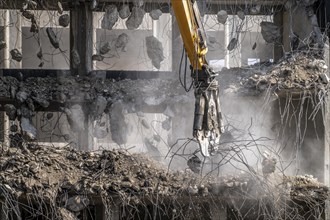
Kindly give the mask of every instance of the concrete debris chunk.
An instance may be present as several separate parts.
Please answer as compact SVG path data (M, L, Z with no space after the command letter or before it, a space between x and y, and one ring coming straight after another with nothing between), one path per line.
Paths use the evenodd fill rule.
M29 95L26 91L24 91L20 90L20 91L16 93L16 99L21 103L22 103L27 100L27 99Z
M159 20L160 16L162 15L162 11L159 9L155 9L153 10L149 13L150 17L154 20Z
M6 113L10 120L15 120L17 115L16 111L16 107L14 105L10 104L6 104L5 106L4 104L4 109Z
M80 56L77 50L75 49L74 48L71 52L71 57L73 61L74 67L77 68L81 62Z
M6 42L4 41L0 41L0 50L4 49L5 47L6 49Z
M33 18L31 19L31 23L30 32L33 33L38 33L39 31L39 27L35 19Z
M217 19L219 23L224 24L226 23L228 17L228 13L224 10L220 10L217 14Z
M102 55L98 54L94 54L93 56L92 54L92 60L95 61L103 61L104 57Z
M163 52L163 48L162 44L156 37L152 36L148 36L147 38L146 36L146 44L148 57L152 60L152 61L153 66L160 70L160 64L165 58Z
M280 38L281 37L280 28L272 22L269 22L263 21L260 23L261 29L261 33L264 39L267 43L273 43L278 42L278 41Z
M243 21L245 18L245 13L242 11L238 11L237 14L238 17Z
M128 19L126 21L126 25L127 29L131 30L136 29L141 25L145 14L145 11L141 8L137 7L133 7L132 10L132 12Z
M14 48L16 49L12 49L10 52L12 59L18 62L21 62L22 58L22 54L21 53L18 49Z
M119 35L117 39L115 44L116 48L121 48L122 51L126 51L127 49L127 47L126 46L129 40L128 35L125 33L123 33Z
M47 35L50 41L50 42L55 49L58 49L59 47L59 42L57 37L53 30L53 28L49 27L46 28Z
M67 14L63 14L65 15L61 15L58 20L60 26L65 27L67 27L70 23L70 16Z
M34 18L34 14L30 11L23 11L22 14L22 16L29 20Z
M101 24L102 29L106 29L111 30L118 20L119 16L119 14L116 6L114 5L110 5L106 7L104 16L103 17Z
M129 5L125 4L124 3L121 7L121 9L119 11L119 16L121 19L125 19L129 17L131 13L130 10Z
M75 132L79 132L83 131L85 127L84 128L85 116L81 106L77 104L75 104L69 108L65 108L64 111L66 114L68 122L70 125L71 129Z
M83 196L73 196L67 200L66 208L71 211L76 212L78 212L82 210L88 206L89 204L89 199L87 197Z
M235 49L237 45L238 41L238 39L236 38L232 38L230 42L227 47L227 50L231 51Z
M147 129L150 129L150 126L148 122L144 119L143 120L142 118L141 123L143 126L144 127Z
M37 135L37 130L32 124L31 120L25 117L21 117L20 122L21 126L24 136L28 137L28 139L33 140L35 140Z
M106 54L111 50L111 46L109 42L107 42L104 44L103 45L100 49L99 51L101 55L105 55Z

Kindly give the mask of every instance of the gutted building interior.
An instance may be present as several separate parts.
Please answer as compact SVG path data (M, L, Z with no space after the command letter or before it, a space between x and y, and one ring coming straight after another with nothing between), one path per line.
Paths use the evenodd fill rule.
M63 219L67 220L112 219L208 219L212 220L321 219L329 220L330 155L329 74L329 45L330 1L320 0L110 0L0 0L0 219ZM216 75L214 79L219 85L222 122L220 142L211 156L205 156L199 141L193 133L198 88L185 37L200 38L203 31L207 52L204 58ZM192 37L177 25L188 15L174 13L174 1L196 4L201 15L193 19L201 21L202 25Z

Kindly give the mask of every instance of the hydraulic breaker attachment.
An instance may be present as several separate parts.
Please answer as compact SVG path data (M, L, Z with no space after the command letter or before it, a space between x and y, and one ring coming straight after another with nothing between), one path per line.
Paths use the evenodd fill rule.
M206 65L202 69L197 72L192 71L192 75L195 80L195 110L193 132L194 137L196 138L199 144L201 152L204 157L208 157L215 154L218 150L220 139L221 133L223 133L222 127L223 127L222 121L222 117L220 105L219 92L219 87L218 82L215 78L216 74Z

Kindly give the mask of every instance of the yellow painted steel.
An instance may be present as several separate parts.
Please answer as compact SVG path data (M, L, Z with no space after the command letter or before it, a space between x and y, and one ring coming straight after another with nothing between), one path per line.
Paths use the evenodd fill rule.
M200 19L199 11L193 8L193 3L189 0L171 0L172 7L177 21L184 45L187 54L191 64L194 70L201 70L203 65L207 63L205 59L205 56L207 52L207 47L201 47L199 43L200 39L198 31L199 28L202 29L202 27L199 27L197 20L201 20Z

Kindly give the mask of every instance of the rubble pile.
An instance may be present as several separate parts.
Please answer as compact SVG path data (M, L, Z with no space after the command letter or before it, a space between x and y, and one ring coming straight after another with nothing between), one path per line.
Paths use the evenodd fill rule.
M307 199L305 198L310 198L323 200L329 197L329 189L325 186L319 182L318 183L317 179L310 175L300 175L294 177L290 176L286 176L283 181L290 190L290 195L292 199L303 200Z
M29 145L24 148L11 147L3 151L0 158L1 162L1 169L0 178L1 184L7 188L9 192L19 197L22 193L30 193L43 191L52 195L65 192L70 192L78 194L99 195L102 193L114 194L121 193L146 195L156 192L162 195L173 195L186 189L191 184L197 184L197 177L190 173L185 172L169 173L151 160L142 155L130 155L123 151L83 152L67 147L62 148L33 145Z
M282 90L301 90L299 91L308 90L319 89L324 90L326 86L329 82L326 72L328 67L325 64L325 60L318 59L308 56L303 53L298 53L291 56L274 65L269 68L266 74L255 74L247 79L244 83L244 85L250 87L254 87L261 91L271 87L277 91Z
M255 200L269 197L273 198L275 193L286 191L281 189L290 189L289 193L285 194L286 199L296 198L299 192L303 192L300 196L309 201L318 199L323 201L327 199L328 189L310 177L281 177L281 182L274 189L270 190L272 186L268 184L266 180L248 173L243 175L222 177L218 179L210 177L201 177L188 170L175 172L168 171L165 167L143 155L137 154L129 154L122 150L87 152L78 151L69 147L52 147L24 143L19 147L2 148L0 156L0 192L2 202L10 201L12 205L14 200L20 201L38 198L43 204L51 206L56 215L64 217L75 216L93 202L93 198L102 198L102 202L109 202L116 197L121 204L139 205L148 199L152 200L156 195L160 199L183 199L200 198L195 202L210 201L208 196L218 200L228 199L228 205L243 198ZM279 194L279 199L284 194ZM76 219L71 217L65 219Z

